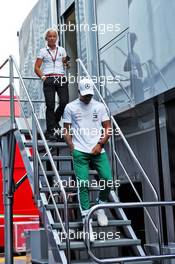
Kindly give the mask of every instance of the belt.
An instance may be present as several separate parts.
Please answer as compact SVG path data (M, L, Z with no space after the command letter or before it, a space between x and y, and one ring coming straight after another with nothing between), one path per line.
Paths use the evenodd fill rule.
M64 74L45 74L46 77L51 77L64 76Z

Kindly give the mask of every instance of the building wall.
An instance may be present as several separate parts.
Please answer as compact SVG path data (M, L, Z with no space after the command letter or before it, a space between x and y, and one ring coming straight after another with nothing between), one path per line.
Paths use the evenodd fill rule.
M170 91L174 86L175 81L173 73L174 69L174 36L172 28L174 19L173 15L175 6L174 1L169 1L168 4L162 0L131 0L127 1L113 0L96 0L94 7L94 20L98 25L103 24L120 24L120 31L101 32L105 29L101 28L96 34L92 49L98 54L98 60L94 61L91 52L89 52L90 42L90 34L85 34L81 32L77 32L80 36L78 40L77 46L79 46L78 53L86 66L90 73L92 68L97 68L96 72L101 76L108 76L119 77L120 83L112 82L99 87L112 113L114 114L128 140L151 181L157 190L160 199L172 199L171 192L171 177L170 175L167 131L166 120L166 113L162 115L163 101L158 105L158 127L160 134L160 139L161 157L158 156L158 133L156 125L155 106L154 100L147 105L146 101L165 92ZM153 199L152 194L139 171L124 151L123 146L119 144L118 150L131 176L137 176L143 187L143 197L144 201ZM84 21L92 23L87 14L90 7L90 1L78 1L79 5L76 5L75 13L81 13L80 20L78 14L76 23L80 23ZM166 209L166 218L168 230L167 235L169 241L173 241L174 238L172 229L173 221L172 209ZM155 235L147 218L144 225L151 231L147 233L147 242L155 242ZM156 210L151 210L154 219L156 222ZM160 167L162 167L162 178L160 174ZM139 103L143 103L140 108Z
M40 0L34 7L27 17L23 23L19 35L19 40L20 62L20 70L23 77L37 77L34 71L34 64L37 56L40 49L45 46L45 41L43 35L46 29L56 24L57 24L57 19L55 16L55 12L51 11L56 9L56 2L51 0ZM44 100L44 97L42 89L42 80L33 80L24 80L29 94L32 100ZM45 107L45 103L34 103L35 110L39 117L44 118ZM30 116L31 109L26 102L23 106L25 113ZM20 97L26 100L26 95L22 88L20 90Z

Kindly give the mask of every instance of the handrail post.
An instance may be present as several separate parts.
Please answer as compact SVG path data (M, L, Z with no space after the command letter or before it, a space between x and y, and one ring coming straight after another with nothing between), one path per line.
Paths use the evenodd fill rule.
M67 261L68 264L71 264L71 260L70 247L70 238L69 223L68 207L68 205L66 197L64 197L64 211L65 223L66 237L66 241Z
M9 58L9 65L10 81L10 116L12 129L14 127L15 119L15 115L14 100L14 77L13 62L11 55Z
M33 137L32 139L33 151L32 155L33 153L33 176L34 192L36 200L37 202L39 198L39 167L37 155L38 148L37 135L37 128L36 126L34 113L32 113L32 133Z
M1 142L2 153L3 183L3 188L4 218L4 232L5 252L5 263L11 264L15 263L13 261L13 176L15 148L15 143L13 131L9 135L7 134L2 137Z
M111 121L112 129L111 144L110 144L112 156L112 163L113 177L113 181L114 187L115 185L116 186L115 182L117 179L118 181L117 172L117 164L115 156L115 143L116 145L115 140L115 134L114 136L115 131L114 126L112 120ZM118 189L115 187L115 191Z

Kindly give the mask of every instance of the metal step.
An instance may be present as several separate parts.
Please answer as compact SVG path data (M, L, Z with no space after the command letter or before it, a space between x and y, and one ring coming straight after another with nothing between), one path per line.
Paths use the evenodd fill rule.
M68 203L68 208L79 208L79 204L77 203ZM46 209L49 210L54 210L55 208L56 207L52 204L47 204L49 205L45 205ZM64 209L64 204L60 203L58 205L57 203L57 208L60 209ZM95 203L90 203L90 207L91 206L95 205Z
M48 146L51 147L68 147L68 145L64 142L55 142L47 141ZM32 147L32 141L30 140L26 140L24 143L26 147ZM38 140L37 144L39 145L37 146L41 146L45 147L44 146L43 140Z
M97 240L92 243L92 247L94 248L103 247L127 246L131 246L138 245L141 243L140 239L109 239L107 240ZM84 241L71 241L70 244L70 248L73 249L86 249L86 245L85 245ZM64 242L59 245L59 246L61 250L65 250L66 248L66 243Z
M132 262L134 261L128 262L124 262L124 264L129 264L127 263L132 264L153 264L153 261L149 260L143 260L141 261L142 260L139 261L135 262L137 261ZM157 263L157 262L156 261L156 263Z
M70 192L76 192L78 191L78 187L64 187L65 191ZM99 186L95 187L91 186L93 187L89 187L88 190L91 191L98 191L102 190L102 187ZM42 187L40 190L40 192L46 193L49 192L49 188L47 187ZM52 192L59 192L59 188L57 187L51 187ZM111 190L115 189L113 187L112 186ZM76 186L76 183L75 184Z
M60 176L68 176L66 175L70 176L74 176L75 174L76 173L72 170L59 170L58 172ZM46 175L49 176L53 176L55 175L53 171L45 171ZM98 175L97 171L95 170L89 170L89 174L92 175ZM39 173L40 177L41 175L42 177L43 173L41 170Z
M79 260L75 260L70 263L72 264L96 264L98 263L93 261L87 260L81 260L83 261Z
M131 221L129 220L109 220L107 228L109 226L118 226L131 225ZM83 222L69 222L69 227L72 228L82 228L83 226ZM61 224L60 223L56 223L52 225L54 229L55 228L56 229L61 228ZM95 227L99 226L97 221L93 221L92 224L93 227Z
M52 156L53 160L56 161L72 161L72 156ZM47 156L43 157L40 157L42 161L48 161L49 159L49 157ZM33 157L29 157L30 160L33 161Z
M43 260L41 259L42 260L32 259L32 262L30 263L35 264L48 264L48 259Z
M71 264L96 264L98 263L90 260L85 261L87 260L82 261L76 260L77 261L72 261ZM153 264L153 262L151 261L138 261L136 262L124 262L124 264L129 264L127 263L132 264Z

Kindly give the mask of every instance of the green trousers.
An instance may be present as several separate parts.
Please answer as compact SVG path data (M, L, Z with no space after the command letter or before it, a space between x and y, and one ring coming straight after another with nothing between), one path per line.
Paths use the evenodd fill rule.
M110 191L110 184L108 184L109 180L111 183L112 179L111 169L110 166L109 161L105 152L95 156L91 154L82 152L77 150L74 150L72 154L73 156L73 164L76 177L78 186L78 191L79 189L78 196L80 205L80 209L83 216L84 215L86 214L90 207L89 196L89 188L90 186L94 186L94 183L98 186L100 187L100 191L99 196L98 198L100 202L106 202ZM89 165L90 163L93 169L94 169L98 172L99 178L99 183L93 182L89 180Z

